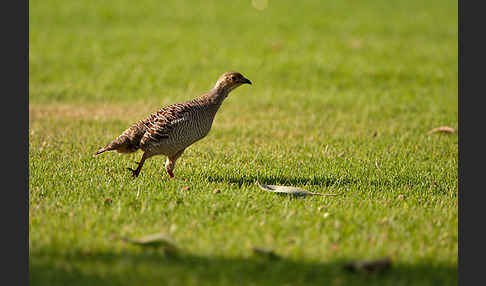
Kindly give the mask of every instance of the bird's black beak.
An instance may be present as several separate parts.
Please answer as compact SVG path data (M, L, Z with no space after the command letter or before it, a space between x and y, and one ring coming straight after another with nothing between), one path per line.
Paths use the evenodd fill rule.
M251 85L252 84L251 81L245 78L244 78L242 82L244 84L250 84Z

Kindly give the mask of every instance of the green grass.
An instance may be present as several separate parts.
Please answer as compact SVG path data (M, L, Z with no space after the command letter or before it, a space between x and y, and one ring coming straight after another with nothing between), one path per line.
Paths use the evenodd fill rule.
M458 56L457 1L268 1L268 8L258 12L249 1L47 1L29 1L29 272L31 285L334 285L457 285L458 217L457 134L427 134L428 130L445 124L457 129ZM177 163L174 181L165 174L163 156L148 159L138 179L131 179L125 167L134 167L142 153L124 156L111 152L92 159L92 154L122 132L127 126L165 105L190 99L209 90L222 72L240 71L254 83L235 90L222 105L209 136L189 148ZM136 237L163 232L182 249L177 257L165 257L162 251L141 249L114 239L113 234ZM380 274L351 274L342 269L348 260L380 258L386 256L393 258L391 271ZM339 196L291 199L264 192L256 186L255 182L290 185ZM282 259L274 261L254 256L252 246L273 249Z

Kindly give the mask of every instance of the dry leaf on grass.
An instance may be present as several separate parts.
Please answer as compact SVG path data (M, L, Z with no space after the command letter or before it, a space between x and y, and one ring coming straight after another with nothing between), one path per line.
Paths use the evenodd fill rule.
M452 127L444 126L440 126L442 127L438 127L433 129L429 131L428 130L428 134L436 133L439 132L450 133L454 133L455 131Z
M344 268L352 272L359 272L357 271L369 273L380 272L390 268L392 264L392 263L391 259L387 257L388 258L376 259L378 260L364 261L354 261L344 264Z
M275 260L280 259L280 255L279 257L273 250L259 247L253 247L252 250L254 255L261 257L267 258L273 260Z
M324 194L312 192L302 189L296 187L288 186L269 185L261 184L261 183L257 181L258 186L263 190L279 194L286 195L291 195L295 197L300 197L312 195L329 196L335 196L338 194Z
M125 242L135 245L143 247L158 248L162 248L167 253L176 253L178 249L173 242L168 239L165 235L161 233L149 235L136 239L132 239L127 237L119 236L118 238Z

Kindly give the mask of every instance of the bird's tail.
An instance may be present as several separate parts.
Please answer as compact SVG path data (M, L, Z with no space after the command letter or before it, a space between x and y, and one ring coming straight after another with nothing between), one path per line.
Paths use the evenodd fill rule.
M127 129L119 136L107 145L96 152L93 156L93 158L104 152L109 151L115 150L120 153L131 153L135 152L139 149L140 141L145 133L145 129L141 127L143 125L137 123L137 124L133 125Z
M107 151L110 151L115 149L117 149L112 147L114 146L109 146L113 144L111 143L106 146L98 150L93 156L93 157L97 157L98 155Z
M93 156L94 157L98 156L98 155L107 151L110 151L115 150L120 153L131 153L135 152L139 149L138 142L138 138L132 138L126 135L125 131L122 135L121 135L104 147L98 150Z
M93 156L94 157L98 156L98 155L107 151L117 150L117 151L125 153L126 152L123 152L129 140L125 134L123 134L119 136L107 145L104 147L98 150Z

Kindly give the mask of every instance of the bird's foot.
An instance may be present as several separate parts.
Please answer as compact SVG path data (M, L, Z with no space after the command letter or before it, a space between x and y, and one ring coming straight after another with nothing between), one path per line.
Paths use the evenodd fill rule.
M138 177L140 171L137 169L135 170L131 168L126 168L132 172L132 177L134 178Z
M174 175L172 171L171 170L167 170L167 174L169 175L170 179L174 179Z

